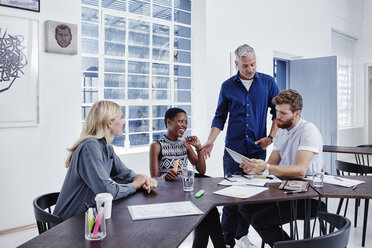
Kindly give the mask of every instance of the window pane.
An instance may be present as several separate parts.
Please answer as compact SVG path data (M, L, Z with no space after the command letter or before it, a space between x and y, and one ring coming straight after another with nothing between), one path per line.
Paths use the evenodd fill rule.
M149 106L129 106L129 118L148 118L149 116Z
M104 89L104 98L107 99L124 99L125 97L125 91L121 89Z
M85 38L82 38L82 53L94 54L98 54L98 40L89 39Z
M91 107L89 106L83 106L81 107L82 121L83 121L85 120L87 115L88 115L89 112Z
M165 130L167 129L165 125L164 119L156 119L154 120L153 121L153 128L151 129L158 131Z
M82 13L81 17L82 21L86 21L91 22L98 23L98 10L85 7L82 7Z
M144 132L149 131L149 120L133 120L129 121L129 132Z
M160 34L169 36L170 33L169 26L157 24L153 24L153 34Z
M175 25L174 28L174 35L177 36L188 38L191 38L191 28L182 26Z
M175 91L176 95L175 93L175 99L176 97L175 101L182 102L191 102L191 91Z
M175 65L174 68L174 75L176 76L180 76L191 77L191 68L192 67L188 66Z
M153 99L165 100L169 99L168 90L152 90L152 95Z
M180 9L184 10L191 11L191 0L174 0L174 7Z
M110 59L106 59L104 60L105 66L104 64L105 72L120 72L124 73L125 71L125 61L123 60Z
M148 47L136 46L128 46L128 53L130 57L139 58L149 58L149 49Z
M125 31L126 27L126 18L115 16L109 15L105 15L105 25L106 27L110 27L119 28L123 30L124 29Z
M82 22L82 29L81 27L82 32L82 36L90 37L94 38L98 38L98 25L96 24Z
M130 1L129 2L129 12L138 14L148 16L150 15L150 5L151 4L136 0L132 0Z
M176 90L177 89L191 89L191 79L189 78L175 78L174 80Z
M147 22L142 21L130 20L129 23L129 30L134 30L141 31L147 33L149 33L150 29L150 24Z
M169 84L169 77L153 77L152 83L152 87L155 88L168 88Z
M189 129L187 129L183 136L184 137L191 136L192 134L191 135L191 130Z
M87 89L83 89L82 92L83 103L93 103L97 101L98 101L98 90Z
M131 44L148 45L149 45L150 37L149 33L143 33L130 31L129 33L128 42Z
M156 75L169 75L169 65L167 64L153 63L152 69L152 73Z
M128 72L130 73L134 73L149 74L149 64L148 62L130 61L128 63Z
M82 3L85 4L89 5L98 6L98 0L82 0Z
M164 48L168 48L169 46L169 37L167 36L161 36L153 35L153 46L158 47Z
M158 133L153 133L153 139L154 141L158 140L163 137L164 137L165 134L166 136L166 132L162 132Z
M162 19L167 20L171 20L172 18L171 8L163 7L164 6L153 5L153 17Z
M121 74L111 74L105 73L104 78L104 86L107 87L124 87L125 85L125 75Z
M174 13L174 20L177 22L190 25L191 23L191 14L188 12L181 11L177 10L175 10Z
M85 87L98 87L98 73L94 72L83 72L82 75L82 86Z
M98 71L98 58L84 57L82 57L82 65L81 70L84 71Z
M155 4L159 4L164 6L168 6L171 7L172 5L172 0L153 0L154 5Z
M191 105L179 105L176 107L183 109L187 114L187 116L191 116Z
M128 75L128 87L139 88L148 88L149 86L149 78L148 76L132 75Z
M148 99L149 97L149 90L139 89L128 89L128 99Z
M169 59L169 50L165 48L166 49L160 48L162 49L157 48L153 48L153 59L155 60L168 61Z
M117 10L124 11L126 10L126 0L102 0L102 7L105 8Z
M129 135L130 145L131 146L148 145L149 143L149 134L147 133L145 134L135 134Z
M125 41L125 30L110 27L106 27L105 30L105 40L110 41L115 41L124 43Z
M126 108L125 106L122 106L120 107L123 114L123 118L125 118ZM125 126L123 126L123 134L125 131Z
M152 109L153 118L159 117L164 118L166 111L171 107L168 105L156 105L158 106L153 106Z
M177 38L175 36L174 41L174 48L176 49L187 50L191 50L191 40L179 38Z
M112 142L111 144L114 146L123 147L124 147L125 135L121 135L123 136L116 136Z
M105 48L104 46L105 54L106 55L123 56L125 55L125 45L123 44L113 43L109 42L105 42Z
M174 61L176 62L185 63L191 63L191 54L190 52L175 50L174 53L175 53L174 57Z

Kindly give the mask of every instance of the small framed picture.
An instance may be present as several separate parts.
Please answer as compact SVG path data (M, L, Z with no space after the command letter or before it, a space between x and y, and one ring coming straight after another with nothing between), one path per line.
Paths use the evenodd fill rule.
M77 54L77 25L68 23L53 21L49 20L45 22L45 36L46 34L45 50L46 52L68 54L73 55Z
M9 7L21 9L38 12L40 12L40 0L0 0L0 6L4 6Z

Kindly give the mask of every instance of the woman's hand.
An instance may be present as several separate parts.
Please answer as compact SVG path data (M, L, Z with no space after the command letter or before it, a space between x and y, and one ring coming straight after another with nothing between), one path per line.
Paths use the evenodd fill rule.
M171 169L173 170L169 170L164 176L165 180L170 181L175 179L180 173L175 171L176 170Z
M193 146L197 149L203 148L202 147L202 146L200 142L200 141L197 136L189 136L184 139L189 143L189 144Z

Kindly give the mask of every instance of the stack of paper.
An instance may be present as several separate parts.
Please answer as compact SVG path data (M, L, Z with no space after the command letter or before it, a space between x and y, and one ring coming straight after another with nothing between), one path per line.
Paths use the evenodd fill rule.
M332 184L341 186L346 187L353 187L353 186L361 184L365 182L365 181L350 179L336 176L330 175L325 175L324 178L324 183Z
M242 198L248 198L252 196L260 193L268 189L269 188L263 187L257 187L245 185L246 186L232 186L213 192L216 194L233 197Z

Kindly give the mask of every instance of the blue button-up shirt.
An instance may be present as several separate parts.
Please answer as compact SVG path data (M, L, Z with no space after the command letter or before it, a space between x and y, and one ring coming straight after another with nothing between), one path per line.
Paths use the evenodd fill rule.
M254 142L266 136L266 129L267 111L270 106L270 112L273 116L272 120L276 118L275 106L271 101L278 94L279 90L274 80L271 76L261 73L256 72L251 86L249 92L241 82L238 72L235 76L231 77L222 84L215 116L212 122L212 127L216 127L223 130L228 114L229 114L228 128L225 142L227 147L236 151L242 154L250 154L262 151L262 149L259 145L255 145Z

